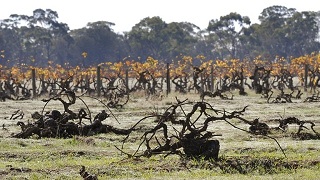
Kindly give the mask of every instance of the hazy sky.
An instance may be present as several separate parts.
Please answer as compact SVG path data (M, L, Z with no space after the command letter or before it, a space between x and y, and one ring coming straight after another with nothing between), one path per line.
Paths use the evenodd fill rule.
M320 11L320 1L316 0L218 0L220 1L212 0L141 0L70 0L1 0L0 19L7 19L11 14L28 15L32 15L33 10L40 8L53 10L58 12L59 17L58 22L67 23L71 29L75 29L85 27L88 22L107 21L115 23L113 27L115 32L119 32L130 31L133 26L141 21L143 18L157 16L161 17L166 23L175 22L189 22L198 26L202 29L207 28L209 21L213 19L219 19L220 16L224 16L232 12L236 12L244 16L249 16L252 22L257 23L259 16L263 9L275 5L280 5L289 8L295 8L299 11Z

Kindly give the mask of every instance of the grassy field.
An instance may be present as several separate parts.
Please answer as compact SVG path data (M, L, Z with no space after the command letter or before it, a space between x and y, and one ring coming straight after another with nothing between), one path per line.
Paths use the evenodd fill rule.
M38 139L36 136L28 139L21 139L11 138L11 135L21 131L20 127L16 125L17 121L32 122L31 113L42 111L45 104L40 98L35 100L1 102L0 125L5 124L0 130L0 179L83 179L78 173L83 164L89 173L97 175L99 179L229 179L319 179L320 171L320 151L319 140L300 140L292 137L291 133L297 132L297 126L291 125L288 132L272 132L270 136L275 137L285 152L286 158L280 148L274 140L263 136L253 135L235 128L223 121L211 123L208 129L214 133L223 135L215 137L220 143L219 161L210 160L181 158L177 155L157 155L150 157L130 158L125 154L120 152L115 146L120 147L125 136L112 133L83 137L79 136L67 139L60 139L48 138ZM210 103L214 108L229 111L241 110L248 105L243 117L251 121L259 117L260 122L264 122L271 126L277 127L277 119L293 116L301 120L314 121L316 130L320 133L319 102L308 103L302 102L310 93L304 93L301 99L295 99L293 103L280 103L270 104L263 98L251 92L246 96L240 96L235 93L233 100L224 100L217 98L205 98L206 102ZM171 105L177 102L175 96L181 100L187 99L191 102L201 101L199 95L195 94L184 95L172 93L167 97L160 99L147 100L140 96L136 95L121 109L112 109L113 116L104 121L105 124L120 128L129 128L142 118L151 114L162 113ZM124 152L132 154L138 149L143 132L155 126L154 119L150 118L139 124L140 130L132 133L123 147ZM107 108L96 100L88 97L83 97L93 115ZM45 107L45 111L55 109L63 111L61 102L52 101ZM11 115L17 110L23 110L24 118L12 120ZM250 126L238 120L230 120L233 124L240 128L247 129ZM71 109L77 109L86 107L80 100ZM192 106L185 106L185 111L190 111Z

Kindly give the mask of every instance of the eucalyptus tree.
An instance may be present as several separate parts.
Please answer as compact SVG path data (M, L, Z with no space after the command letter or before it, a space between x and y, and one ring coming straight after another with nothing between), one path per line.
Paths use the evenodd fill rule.
M23 48L24 50L24 39L23 39L21 30L20 26L21 26L20 21L21 19L15 15L11 15L10 18L6 19L0 21L0 40L1 60L2 60L1 64L5 64L10 66L14 64L19 63L19 64L24 63L23 59L27 58L24 53Z
M284 29L286 40L286 46L285 51L286 55L297 57L312 53L312 52L319 51L320 46L319 41L317 41L319 29L319 27L316 20L316 16L315 12L306 11L304 12L295 12L292 17L289 18L286 23L283 29Z
M319 29L317 39L318 42L320 42L320 11L316 11L318 12L315 12L317 25Z
M39 49L40 53L45 55L42 60L54 60L58 61L58 59L53 59L54 46L53 45L54 40L61 38L65 39L69 45L72 41L68 33L69 29L68 25L64 23L58 22L58 17L59 17L57 12L50 9L42 10L44 9L37 9L33 11L33 15L28 18L29 22L28 24L29 28L29 32L27 35L28 41L30 45L30 48L35 49ZM61 59L59 61L63 63Z
M99 21L95 22L89 22L86 27L80 29L74 30L69 34L73 37L75 41L75 45L78 50L78 55L81 56L81 54L85 52L87 55L87 57L82 59L78 64L82 63L84 66L97 64L105 62L113 62L118 61L122 59L127 56L126 49L123 48L124 44L122 35L115 33L112 28L115 24L110 22L104 21Z
M133 55L140 58L145 59L149 56L160 60L169 61L174 60L178 56L182 54L185 55L194 55L197 53L196 44L199 39L199 34L200 28L192 23L186 22L175 22L167 23L157 16L153 17L149 17L145 18L135 25L126 35Z
M214 19L210 21L206 31L208 31L211 38L215 40L213 46L214 51L218 51L221 59L226 58L237 58L239 53L238 49L240 48L241 43L239 38L243 34L244 28L249 27L251 23L250 18L246 16L241 16L240 14L231 12L233 13L231 13L225 16L221 16L220 19Z
M316 41L319 30L316 20L316 14L313 12L299 12L293 8L289 8L282 6L272 6L264 9L259 17L260 22L260 27L256 29L257 37L259 37L261 43L261 47L265 50L261 54L274 58L277 56L284 57L286 58L290 56L298 57L312 52L319 49L319 45Z
M168 25L167 23L163 21L160 17L157 16L153 17L147 17L143 19L138 23L127 33L127 37L130 45L133 56L139 57L145 60L149 55L156 59L159 59L165 57L169 46L169 36L165 30Z
M58 38L63 38L71 44L70 37L68 34L69 28L67 24L58 22L58 13L50 9L42 10L44 9L36 9L31 16L24 15L12 14L9 18L2 21L1 27L8 29L16 33L16 38L21 46L19 48L20 52L17 58L22 59L27 63L27 59L31 61L35 65L43 65L44 61L55 60L56 57L53 57L54 46L53 45L53 41Z
M166 27L163 31L164 31L164 35L168 36L168 45L166 50L167 54L167 58L173 59L178 56L182 54L183 55L195 56L199 54L198 53L197 50L195 46L199 40L200 36L199 37L200 28L197 26L191 23L187 22L170 22Z
M239 58L242 59L246 59L251 60L260 56L261 56L261 53L265 51L264 50L261 45L261 40L259 36L256 32L259 31L260 25L256 23L254 25L253 23L250 27L246 28L243 29L243 33L239 38L239 39L241 43L241 48L238 49L239 53Z
M286 45L286 34L283 28L284 28L287 19L293 16L293 15L296 11L296 9L292 8L287 9L289 8L282 6L271 6L269 7L264 9L260 15L259 18L260 22L260 27L257 32L259 35L262 48L263 47L264 51L261 55L274 58L278 56L286 57L285 49Z

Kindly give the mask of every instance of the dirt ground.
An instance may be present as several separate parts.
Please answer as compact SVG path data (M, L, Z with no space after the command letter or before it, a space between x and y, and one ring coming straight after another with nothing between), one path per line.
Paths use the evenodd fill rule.
M251 121L258 118L260 122L266 123L271 127L277 127L279 124L279 119L283 119L287 117L295 117L301 120L314 122L316 131L320 132L320 121L319 114L320 102L303 102L306 97L312 95L312 93L305 92L301 99L293 99L293 103L267 103L267 100L254 92L249 92L249 96L241 96L234 92L233 100L224 100L217 97L213 98L207 97L203 100L208 103L214 108L220 110L225 110L229 112L241 110L246 106L248 106L246 110L243 114L244 118ZM143 117L157 113L162 113L173 104L177 102L176 98L180 100L188 99L189 102L196 102L201 100L199 94L184 94L172 93L162 98L146 99L136 94L131 96L129 101L122 109L111 109L107 108L97 100L89 97L81 97L82 101L78 100L70 109L77 111L81 108L88 108L93 116L103 110L113 114L104 123L120 128L129 128ZM211 122L207 130L222 135L216 137L220 142L220 156L225 158L237 154L237 156L248 157L253 153L258 154L260 150L264 152L264 148L274 152L275 150L277 158L282 156L281 150L274 140L261 136L253 135L238 129L223 121ZM0 113L0 124L2 127L0 131L0 135L2 139L10 138L12 135L21 131L20 127L16 125L18 121L22 121L26 123L35 121L31 118L31 114L37 111L41 113L55 109L63 112L63 107L61 103L57 101L51 101L47 104L41 101L40 97L32 100L18 101L8 100L0 103L1 112ZM320 153L319 140L302 140L296 139L291 136L291 132L295 132L299 129L297 125L289 125L289 132L283 133L277 132L269 135L276 138L283 149L286 151L289 158L296 156L292 152L309 151L315 154L312 158L314 162L320 162ZM247 130L249 129L249 125L237 120L230 120L231 123L237 127ZM154 127L155 125L153 120L147 120L141 123L142 130ZM126 150L134 152L140 143L131 144ZM124 137L118 137L116 138L109 138L110 142L120 140ZM184 107L184 111L188 112L192 109L192 105ZM139 140L140 134L136 134L131 141ZM23 114L24 117L12 116L15 112L18 114ZM94 136L93 138L101 139L102 136ZM305 132L310 132L310 129L306 129ZM114 147L113 152L118 152ZM183 116L182 111L180 111L182 118ZM295 146L296 150L292 150Z
M214 109L225 110L230 112L240 110L246 106L248 106L243 116L246 119L252 121L258 118L260 122L266 123L271 127L276 127L279 125L278 120L288 117L295 117L301 120L314 122L318 130L320 125L319 112L320 102L303 102L305 98L313 94L309 92L305 92L301 99L293 99L293 103L267 103L267 100L260 95L250 91L248 96L239 96L234 92L233 100L224 100L217 97L213 98L207 97L203 100L210 104ZM89 108L92 117L103 110L113 114L103 123L121 128L128 128L144 117L156 113L160 114L173 104L177 102L176 98L180 100L187 100L190 102L196 102L201 101L198 94L184 94L172 93L167 96L164 94L164 98L146 99L142 96L138 95L132 95L128 103L122 109L114 109L108 108L103 104L95 99L85 96L80 98L84 101L78 99L74 105L70 106L70 109L76 112L81 108ZM3 127L0 133L1 137L5 138L19 132L20 128L17 124L18 121L33 123L33 120L30 115L35 112L44 113L55 109L63 112L63 106L61 102L57 101L51 101L47 104L40 100L44 99L40 97L32 100L14 101L9 100L0 103L0 107L2 110L0 114L0 123ZM231 139L244 133L245 138L249 134L236 129L225 122L220 121L210 124L209 129L222 136L217 138L224 139ZM234 124L241 128L248 129L250 125L235 120ZM289 129L296 132L298 126L293 125ZM190 111L193 105L185 106L185 111ZM106 103L103 98L99 99ZM227 94L230 98L232 94ZM19 115L23 113L23 118ZM14 112L18 114L13 116ZM146 123L150 125L150 121ZM83 122L88 124L90 122Z

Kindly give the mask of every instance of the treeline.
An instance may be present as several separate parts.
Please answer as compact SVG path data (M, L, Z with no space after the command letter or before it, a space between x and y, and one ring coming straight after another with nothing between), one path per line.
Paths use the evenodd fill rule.
M172 62L182 55L193 56L202 55L209 59L253 59L258 56L262 59L272 60L279 56L289 59L293 57L298 57L315 52L319 52L320 46L319 38L320 16L320 11L316 12L311 11L299 12L295 9L282 6L273 6L263 9L259 17L260 23L252 24L249 17L233 12L220 18L209 21L207 29L201 29L191 22L175 22L167 23L159 17L146 17L136 24L129 32L115 33L112 27L116 24L106 21L89 22L87 26L79 29L70 30L68 24L58 21L58 13L50 9L35 9L32 16L13 14L7 19L0 20L0 64L7 66L20 65L45 66L49 63L59 64L63 66L82 66L86 67L106 62L117 62L129 58L138 61L144 61L150 56L163 62Z

